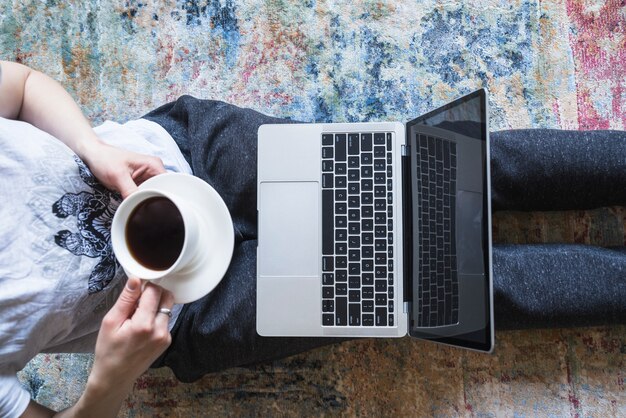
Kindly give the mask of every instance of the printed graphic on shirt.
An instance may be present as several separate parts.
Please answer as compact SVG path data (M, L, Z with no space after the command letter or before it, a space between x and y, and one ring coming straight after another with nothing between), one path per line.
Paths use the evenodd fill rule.
M120 195L110 191L100 184L87 167L78 157L74 155L74 159L78 167L80 176L83 182L92 188L92 192L83 191L79 193L66 193L52 205L52 212L59 218L75 217L78 231L60 230L55 236L56 244L77 256L85 256L100 259L90 274L88 285L89 294L99 292L109 284L115 275L118 264L113 254L110 236L110 231L113 215L121 200Z

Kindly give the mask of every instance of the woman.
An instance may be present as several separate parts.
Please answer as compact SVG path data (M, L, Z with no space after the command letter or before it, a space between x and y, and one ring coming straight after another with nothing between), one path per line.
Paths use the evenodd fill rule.
M255 363L300 352L336 340L297 338L262 338L255 331L256 201L256 131L262 123L288 123L220 102L202 101L187 96L123 125L108 122L93 130L65 89L48 77L19 64L0 62L0 186L2 193L0 240L0 416L115 416L137 377L149 367L169 366L182 381L192 381L211 371ZM126 278L111 252L108 227L118 203L144 181L167 170L195 174L211 184L223 198L233 217L236 241L232 263L223 280L211 294L186 306L173 306L172 295L151 283L143 289L138 278ZM626 251L576 245L494 246L495 322L499 328L585 325L622 322L626 319ZM537 130L499 132L491 135L493 208L526 210L579 209L610 205L626 205L626 134L622 132L576 132ZM38 352L95 350L95 361L84 392L75 406L57 413L33 402L14 376Z

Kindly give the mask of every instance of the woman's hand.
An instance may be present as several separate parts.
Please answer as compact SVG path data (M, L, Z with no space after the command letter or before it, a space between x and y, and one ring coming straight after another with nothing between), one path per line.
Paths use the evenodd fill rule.
M123 401L128 395L135 381L165 350L172 340L168 329L169 315L157 312L161 308L171 309L173 305L173 295L157 286L148 283L142 291L140 279L130 277L126 286L115 304L103 319L96 345L94 364L83 396L74 407L80 417L84 413L92 417L116 416Z
M143 182L156 175L165 173L165 169L162 162L159 158L136 153L111 146L99 141L91 141L87 147L81 150L80 156L85 162L96 177L106 188L119 192L124 199L129 195Z

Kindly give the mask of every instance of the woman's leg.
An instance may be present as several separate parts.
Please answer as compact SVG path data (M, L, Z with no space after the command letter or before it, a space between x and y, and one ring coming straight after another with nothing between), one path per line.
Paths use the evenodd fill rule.
M496 245L493 252L495 321L498 328L525 328L556 327L624 323L626 319L626 251L574 244L536 245ZM536 129L495 132L491 134L492 204L494 210L552 210L585 209L614 205L626 206L626 131L568 131Z
M533 245L495 245L493 252L495 327L502 329L565 327L626 323L626 247L613 249L573 244L537 244Z
M490 135L492 199L493 210L553 210L586 209L615 205L626 206L626 131L573 131L538 129L494 132Z

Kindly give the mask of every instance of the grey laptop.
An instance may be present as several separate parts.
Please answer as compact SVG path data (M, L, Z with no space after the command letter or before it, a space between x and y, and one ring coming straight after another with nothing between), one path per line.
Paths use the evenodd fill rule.
M258 199L257 332L263 336L389 337L410 336L481 351L491 351L494 343L491 250L491 222L487 96L485 90L479 90L407 123L367 123L264 125L258 131Z

